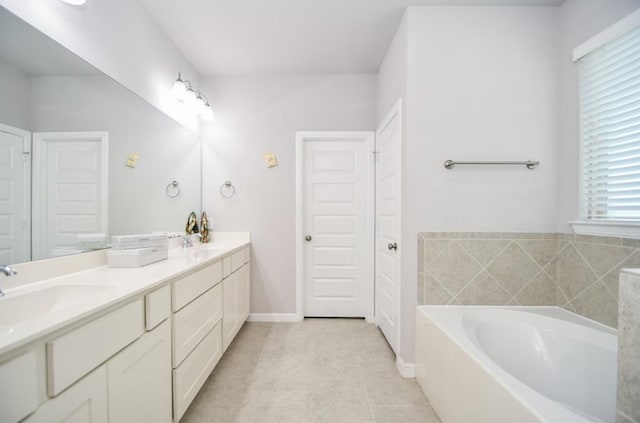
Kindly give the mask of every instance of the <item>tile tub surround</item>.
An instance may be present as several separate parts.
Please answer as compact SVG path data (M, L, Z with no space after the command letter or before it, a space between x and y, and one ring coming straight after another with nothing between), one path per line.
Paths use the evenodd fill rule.
M618 276L622 268L640 267L640 241L630 239L549 233L511 233L427 232L418 234L418 304L505 305L556 305L617 328L618 306Z
M307 319L294 323L246 323L182 419L180 423L248 422L252 421L267 422L413 422L436 423L440 421L415 380L401 377L395 365L394 355L378 328L359 319Z
M619 289L620 293L618 339L618 384L617 399L618 421L640 423L640 298L640 270L626 270L620 274Z

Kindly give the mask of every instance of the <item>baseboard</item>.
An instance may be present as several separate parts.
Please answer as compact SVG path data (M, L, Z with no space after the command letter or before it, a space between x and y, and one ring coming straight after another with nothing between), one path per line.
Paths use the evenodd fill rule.
M396 357L396 365L402 377L407 378L415 378L416 376L415 367L415 363L406 363L398 354Z
M253 322L298 322L302 320L296 315L296 313L251 313L246 321Z

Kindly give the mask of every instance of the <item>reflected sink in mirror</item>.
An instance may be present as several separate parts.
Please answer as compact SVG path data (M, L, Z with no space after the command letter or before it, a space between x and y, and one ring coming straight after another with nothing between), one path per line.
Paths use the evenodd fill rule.
M52 313L63 310L71 306L81 304L95 300L96 296L106 293L112 288L102 286L82 285L57 285L22 294L12 295L8 292L5 297L0 299L0 330L6 329L6 327L14 325Z

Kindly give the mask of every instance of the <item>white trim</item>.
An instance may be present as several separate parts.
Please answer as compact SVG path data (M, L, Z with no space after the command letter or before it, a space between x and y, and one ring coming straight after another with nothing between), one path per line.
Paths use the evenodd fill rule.
M571 221L568 223L572 226L574 233L584 235L605 236L636 239L640 239L640 222L624 221Z
M379 135L390 123L397 114L399 121L398 129L400 142L397 145L396 157L400 160L396 189L401 201L397 201L396 210L398 218L398 224L397 243L400 247L397 251L398 268L397 272L398 280L398 302L399 311L397 325L397 334L395 340L388 340L393 349L395 343L396 354L398 354L401 346L402 336L402 250L403 252L402 243L402 162L403 136L402 113L402 98L399 98L384 118L376 131L376 151L378 151L378 145ZM374 285L377 268L375 268L375 253L374 256ZM373 220L378 221L377 209ZM374 232L374 247L377 236ZM379 326L377 320L375 326Z
M573 49L573 62L577 61L597 49L623 35L639 26L640 26L640 10L639 8L625 17L589 39Z
M25 160L25 165L23 169L23 177L26 188L23 193L23 216L25 227L23 234L23 247L22 255L27 261L31 261L31 224L31 199L32 195L31 190L32 184L31 180L32 158L33 154L31 153L32 147L32 133L23 129L0 123L0 131L18 136L23 139L23 153L27 154L29 160Z
M41 225L47 208L42 206L43 201L46 201L46 195L41 188L45 186L46 176L43 172L43 164L41 160L46 157L46 144L48 141L61 139L81 141L88 138L100 139L101 147L101 160L103 183L103 189L101 195L101 202L103 209L101 226L103 229L104 233L108 235L108 193L109 189L108 184L108 143L109 133L106 131L81 131L77 132L35 132L32 134L33 146L33 151L32 156L36 158L32 163L33 182L32 185L32 196L33 200L32 207L32 260L45 258L42 249L44 234Z
M295 313L251 313L248 317L247 321L252 322L299 322L303 320Z
M365 141L369 152L373 152L375 139L375 134L371 131L297 131L296 136L296 198L295 202L296 212L295 225L296 239L296 314L300 322L304 317L304 244L303 240L304 234L304 221L303 217L304 205L303 197L304 193L304 169L303 142L308 141L330 141L347 138ZM370 283L368 287L367 302L365 306L365 318L367 322L372 322L374 318L374 305L375 287L374 283L375 271L374 267L375 257L375 236L374 232L375 218L374 204L375 184L375 178L373 158L371 158L372 163L369 174L372 192L369 200L367 218L369 225L369 240L371 262L368 270Z
M405 362L398 354L396 357L396 366L401 376L405 378L415 378L416 376L415 367L415 363L409 363Z

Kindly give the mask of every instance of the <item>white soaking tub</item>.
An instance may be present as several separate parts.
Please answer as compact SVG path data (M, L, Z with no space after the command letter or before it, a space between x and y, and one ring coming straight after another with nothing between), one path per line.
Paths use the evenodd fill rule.
M416 317L416 375L419 383L443 422L485 422L489 423L542 422L615 422L617 369L617 334L615 330L557 307L437 306L418 306Z

